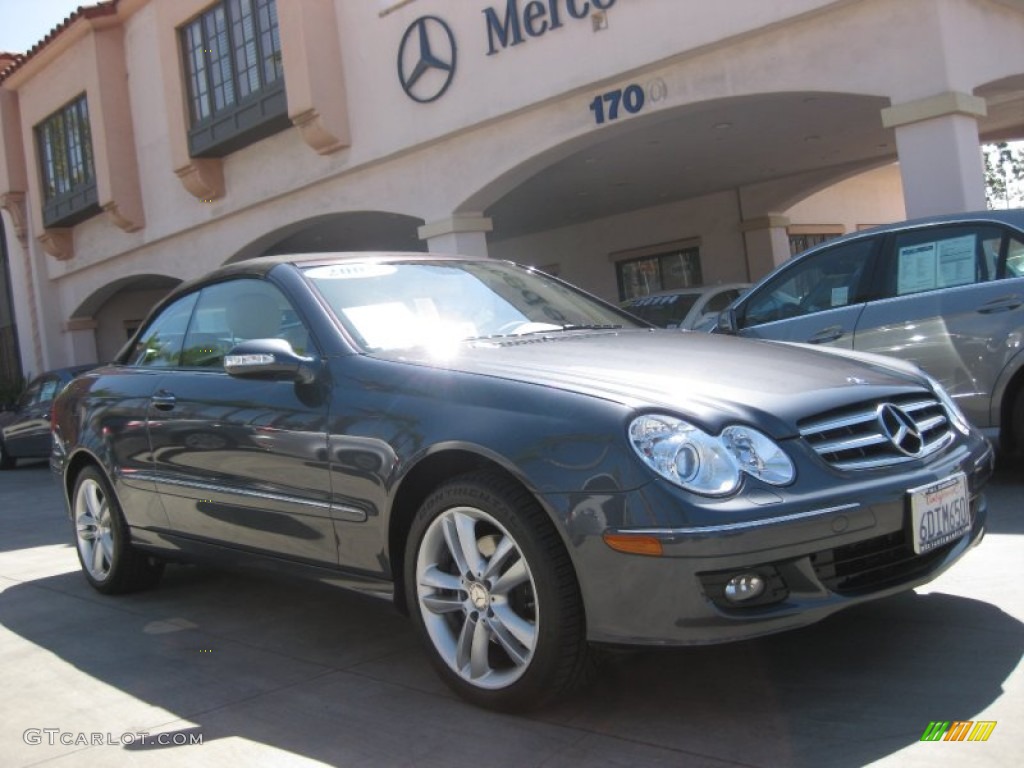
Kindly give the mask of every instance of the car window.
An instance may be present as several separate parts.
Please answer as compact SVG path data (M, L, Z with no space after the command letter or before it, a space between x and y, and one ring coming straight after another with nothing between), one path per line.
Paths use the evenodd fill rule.
M38 402L46 402L52 400L58 392L59 386L59 380L51 378L43 381L40 388Z
M1003 233L997 227L967 225L935 228L898 233L894 236L893 245L884 272L886 295L901 296L995 280Z
M715 295L709 300L704 309L704 313L718 313L725 309L730 304L740 295L739 289L730 289L721 292Z
M623 306L626 310L635 315L660 328L677 328L700 297L700 293L675 294L640 297L629 301Z
M1024 277L1024 242L1012 236L1009 240L1006 258L1003 270L1000 276L1005 278Z
M29 385L18 399L18 407L23 408L33 403L38 401L42 380L38 379L29 384Z
M175 301L158 314L134 344L126 360L128 365L147 367L170 367L178 365L184 337L197 297L195 292Z
M222 367L224 355L238 343L252 339L275 338L287 340L298 354L310 354L312 345L310 334L287 299L274 285L261 280L245 278L218 283L204 288L200 293L184 343L181 364L185 367Z
M798 317L863 301L865 278L876 243L876 238L864 238L819 251L802 258L752 293L743 308L742 326L746 327L789 318Z
M406 262L312 265L303 272L352 339L366 350L399 349L423 345L437 347L464 340L599 328L641 327L629 315L547 275L495 260L481 262L446 259L435 261L418 259Z

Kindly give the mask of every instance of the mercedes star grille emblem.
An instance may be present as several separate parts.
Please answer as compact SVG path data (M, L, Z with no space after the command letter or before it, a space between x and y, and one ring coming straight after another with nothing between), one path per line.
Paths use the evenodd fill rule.
M890 403L879 405L877 413L877 419L883 433L897 450L908 456L915 457L920 456L924 448L924 439L916 423L905 411Z
M398 75L402 88L411 99L421 103L431 102L439 98L448 88L454 75L456 66L456 48L455 39L449 26L437 16L424 16L414 21L407 29L400 43L398 55Z

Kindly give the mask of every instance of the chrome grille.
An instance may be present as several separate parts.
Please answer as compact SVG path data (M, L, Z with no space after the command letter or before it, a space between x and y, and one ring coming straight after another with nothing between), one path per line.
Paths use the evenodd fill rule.
M955 438L945 409L936 397L921 393L898 396L882 401L865 402L827 412L800 422L798 426L801 435L822 458L833 467L845 470L873 469L924 458L946 447ZM888 417L894 410L885 406L894 406L900 418L906 417L906 439L901 442L896 429L902 422Z

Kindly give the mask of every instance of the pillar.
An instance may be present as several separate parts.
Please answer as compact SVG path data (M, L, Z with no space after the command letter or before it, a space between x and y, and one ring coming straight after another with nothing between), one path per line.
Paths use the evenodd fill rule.
M791 255L787 228L790 222L787 217L775 214L742 221L740 227L744 235L748 277L749 281L757 281L777 266L789 259Z
M894 129L908 218L986 209L985 181L978 129L977 118L987 114L985 99L961 92L946 92L932 97L892 106L882 110L883 126Z
M418 237L427 242L429 251L436 253L451 254L484 258L488 257L486 235L493 227L491 219L478 214L458 214L452 217L426 224L418 229Z

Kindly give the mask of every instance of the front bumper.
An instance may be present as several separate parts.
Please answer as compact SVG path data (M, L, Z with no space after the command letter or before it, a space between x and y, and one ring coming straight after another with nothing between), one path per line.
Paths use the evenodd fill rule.
M727 515L720 510L696 510L693 523L683 526L636 526L637 518L666 519L663 510L686 503L688 497L673 486L659 481L634 491L545 498L565 522L570 553L575 563L586 610L589 641L616 644L671 645L707 644L739 640L811 624L842 608L904 591L932 580L983 538L988 508L982 489L992 472L994 459L989 443L979 438L924 466L896 472L850 474L822 473L828 481L810 493L767 494L752 488L733 501ZM940 480L958 472L967 476L972 520L969 534L922 555L913 554L908 490ZM632 532L655 537L662 544L663 556L630 555L612 550L601 537L606 532ZM730 577L746 572L757 572L768 583L765 595L748 603L733 603L724 596L724 587Z

